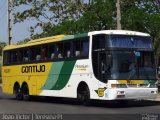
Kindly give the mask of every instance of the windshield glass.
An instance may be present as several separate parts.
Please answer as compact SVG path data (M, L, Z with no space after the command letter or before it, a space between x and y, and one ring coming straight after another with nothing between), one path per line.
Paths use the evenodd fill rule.
M120 48L118 47L123 48L141 48L141 49L143 48L152 49L152 45L150 37L137 36L123 35L111 35L110 38L112 39L109 39L109 46L115 48L115 47L118 48L116 47Z
M127 51L114 51L112 54L112 61L113 61L111 69L111 79L156 79L156 71L154 61L154 53L152 52L145 52Z

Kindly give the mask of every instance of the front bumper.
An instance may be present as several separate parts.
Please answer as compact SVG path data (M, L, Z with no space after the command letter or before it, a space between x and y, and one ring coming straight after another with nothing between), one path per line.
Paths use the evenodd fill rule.
M135 100L138 99L136 100L145 99L156 99L158 91L158 89L156 88L126 88L128 89L124 88L113 88L109 90L109 94L110 93L108 97L110 101L111 100L129 100L133 99L131 100Z

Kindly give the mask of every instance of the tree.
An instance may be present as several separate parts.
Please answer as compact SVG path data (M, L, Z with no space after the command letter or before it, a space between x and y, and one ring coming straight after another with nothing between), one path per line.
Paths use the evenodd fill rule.
M134 0L134 2L131 2L130 0L126 0L122 2L122 23L123 29L129 29L137 31L145 32L150 34L152 38L156 53L160 54L159 53L160 45L160 10L160 0Z
M33 18L37 20L37 24L35 27L31 27L31 32L34 33L35 28L39 26L43 29L43 33L34 35L33 34L32 38L36 38L50 36L60 34L73 34L91 31L95 30L112 29L116 29L116 0L59 0L46 0L42 1L38 0L13 0L13 8L15 9L18 7L25 5L29 6L28 9L21 12L15 10L14 14L15 18L15 23L19 22L23 22L25 20ZM160 0L121 0L122 20L122 28L132 30L149 33L152 37L153 42L156 52L159 53L160 47Z
M31 26L30 28L31 36L34 34L34 30L37 28L41 28L43 31L43 33L47 33L51 28L60 23L61 23L66 20L78 20L83 14L85 10L85 8L90 4L84 0L13 0L12 2L12 6L14 18L14 23L18 23L23 22L26 20L33 19L37 21L37 23L35 26ZM21 8L24 7L26 8L23 10L17 10L17 8Z
M76 20L72 19L67 19L58 24L53 27L52 28L48 33L44 33L39 35L32 36L35 38L43 37L48 36L60 34L75 34L82 33L90 31L97 30L113 29L116 27L115 20L116 13L115 12L116 7L115 5L115 1L111 0L102 1L96 0L95 0L91 2L90 3L85 9L85 11L83 14L80 18Z

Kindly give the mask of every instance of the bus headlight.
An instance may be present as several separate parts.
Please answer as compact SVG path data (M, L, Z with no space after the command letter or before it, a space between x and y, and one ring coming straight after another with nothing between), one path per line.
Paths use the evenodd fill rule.
M117 91L117 95L125 95L125 92L123 91Z
M117 98L124 98L125 96L125 92L123 91L117 91Z
M157 94L157 91L151 91L151 94Z

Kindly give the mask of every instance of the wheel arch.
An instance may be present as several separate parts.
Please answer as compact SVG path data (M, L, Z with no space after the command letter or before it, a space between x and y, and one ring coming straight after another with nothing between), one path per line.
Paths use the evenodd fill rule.
M21 86L21 88L24 94L26 91L24 91L24 87L27 87L28 93L29 94L30 93L29 88L29 86L27 82L25 81L24 81Z
M89 91L90 91L89 85L84 81L81 81L78 85L77 90L77 94L79 90L84 89L84 87L88 87Z
M13 95L15 91L15 89L20 88L20 84L17 80L14 84L13 91Z

